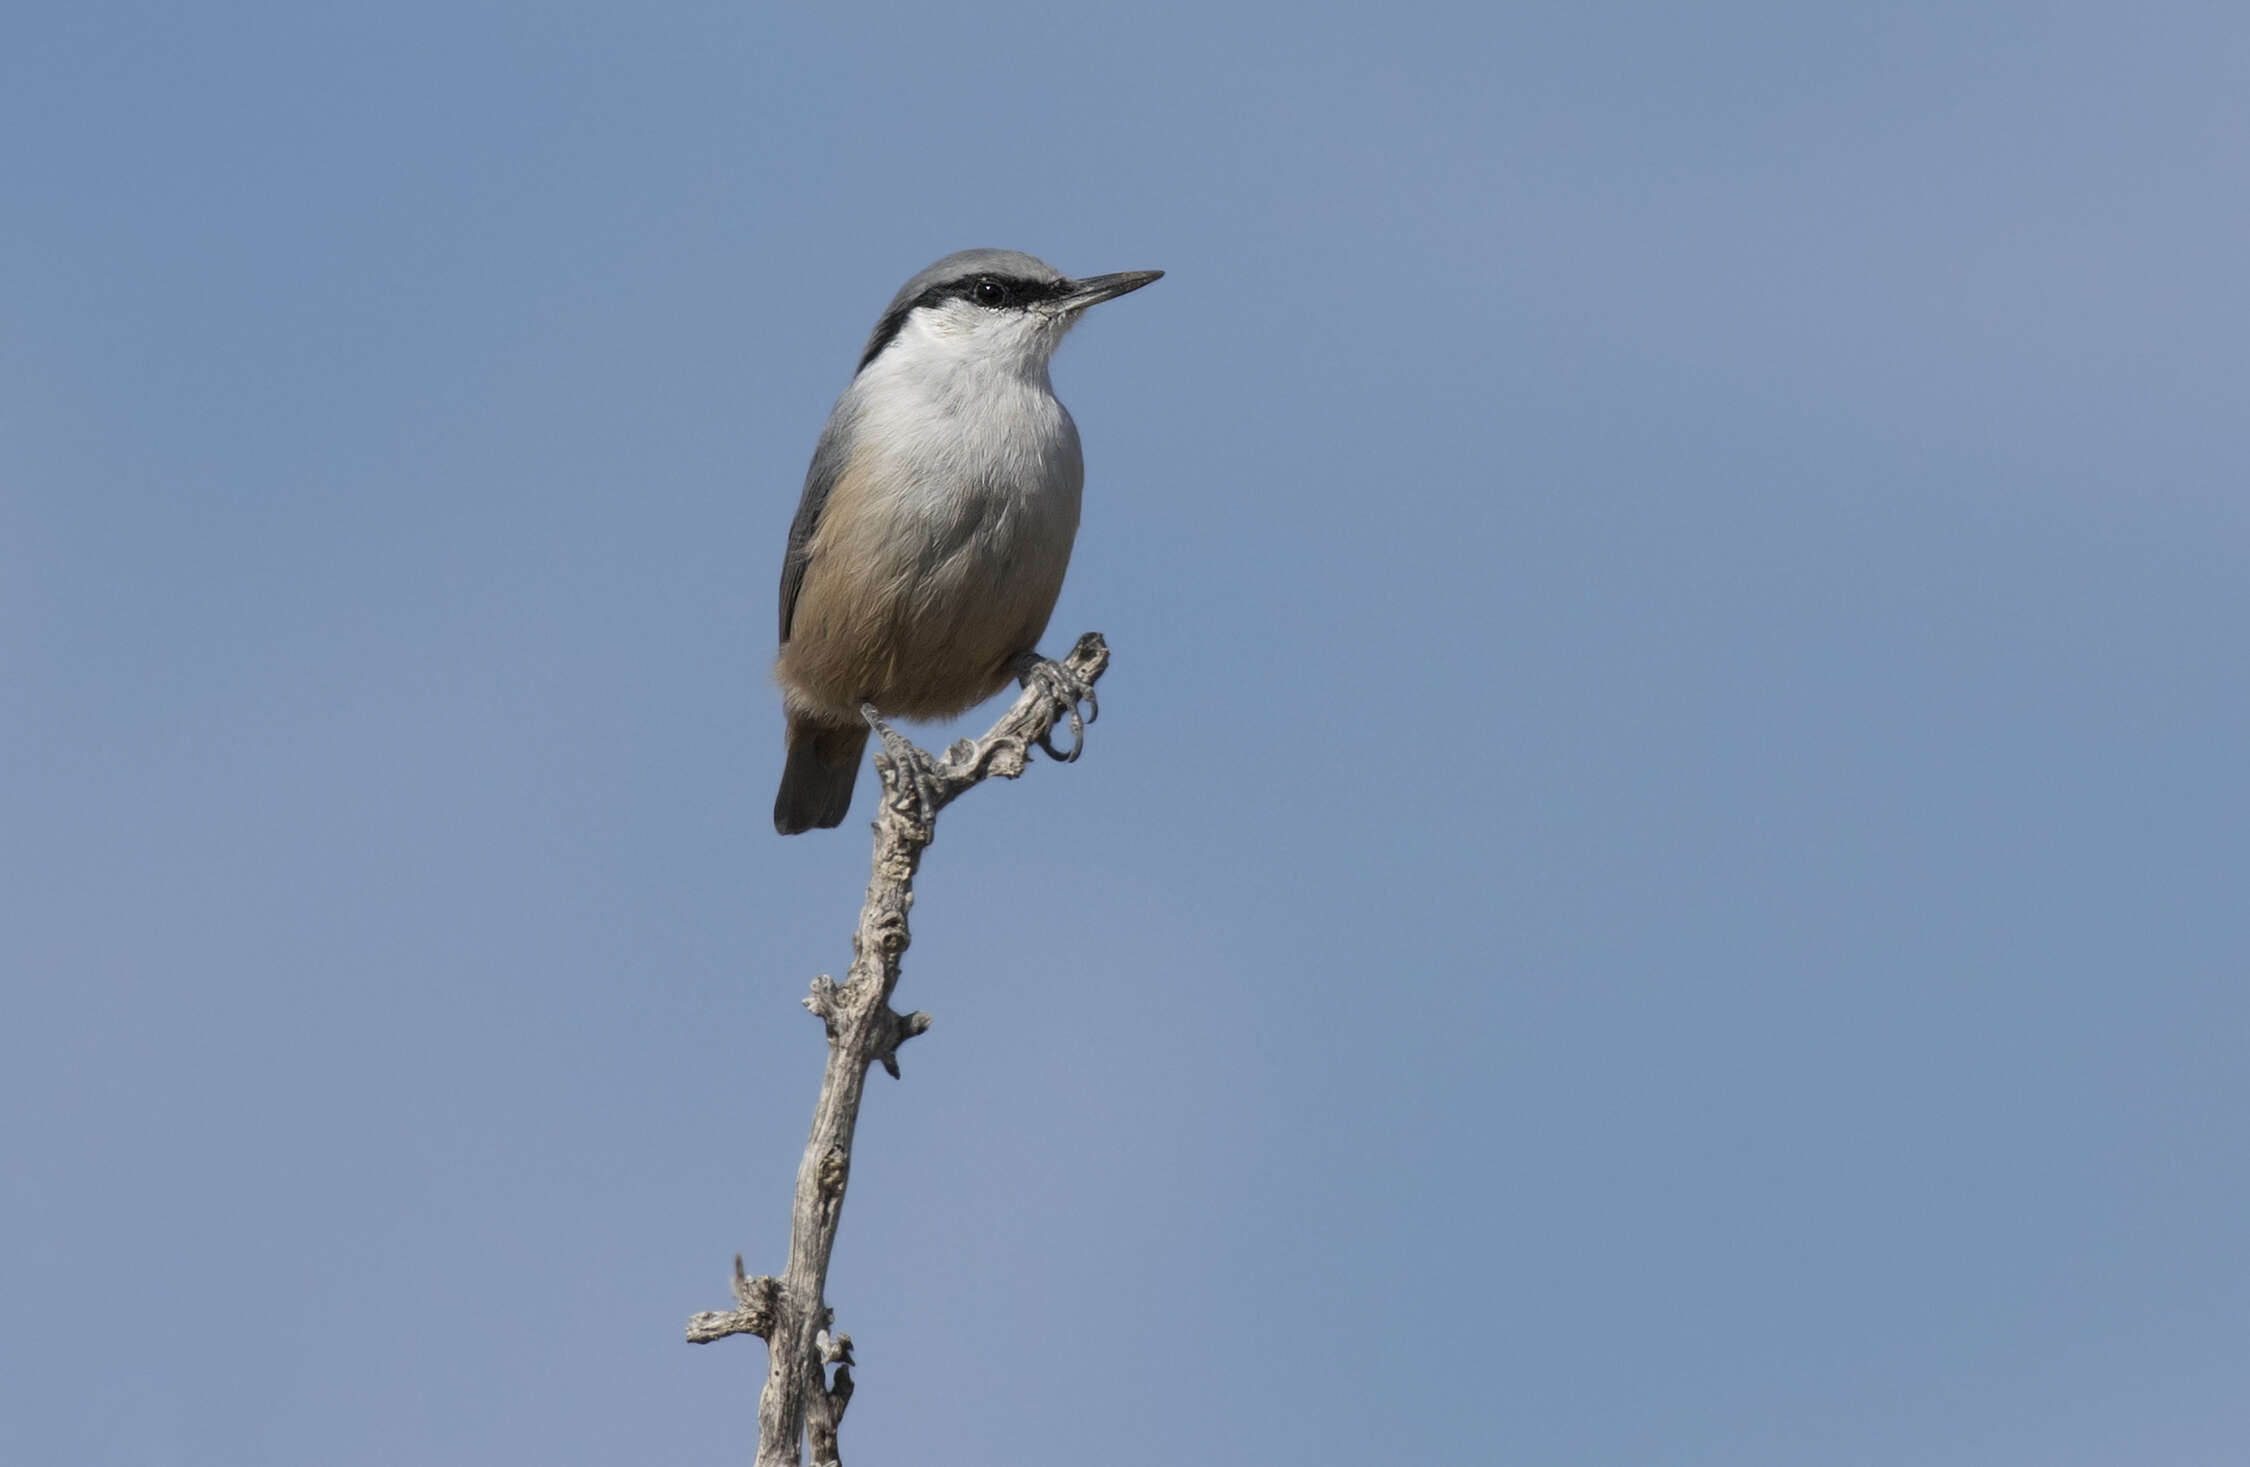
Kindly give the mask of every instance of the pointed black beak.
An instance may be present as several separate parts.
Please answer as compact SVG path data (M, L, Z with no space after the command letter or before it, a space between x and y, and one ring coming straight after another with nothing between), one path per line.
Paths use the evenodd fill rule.
M1071 281L1066 291L1048 303L1048 308L1059 314L1073 314L1096 304L1131 292L1160 279L1165 272L1159 270L1141 270L1108 274Z

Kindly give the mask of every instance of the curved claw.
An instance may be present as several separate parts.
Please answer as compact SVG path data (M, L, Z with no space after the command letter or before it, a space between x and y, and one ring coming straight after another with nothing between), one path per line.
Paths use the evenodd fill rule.
M1053 724L1034 741L1056 762L1073 763L1083 753L1085 729L1098 715L1098 706L1091 685L1075 677L1060 664L1042 661L1030 671L1026 680L1038 682L1058 713L1067 716L1073 740L1072 748L1066 753L1057 749L1052 741Z
M1052 740L1053 724L1032 742L1056 762L1075 762L1083 752L1086 727L1099 718L1099 704L1092 684L1076 675L1067 665L1041 658L1035 651L1021 655L1016 664L1018 677L1026 688L1036 687L1045 694L1058 717L1067 715L1073 739L1072 748L1067 752L1058 749Z
M1073 738L1073 746L1066 754L1058 750L1051 741L1052 728L1040 734L1036 742L1038 746L1057 762L1069 763L1077 760L1083 751L1085 724L1092 719L1082 719L1076 706L1072 705L1069 710L1069 723Z

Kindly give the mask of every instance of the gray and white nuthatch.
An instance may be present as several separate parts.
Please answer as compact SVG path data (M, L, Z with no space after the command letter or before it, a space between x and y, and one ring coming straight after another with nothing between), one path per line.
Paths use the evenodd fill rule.
M1085 308L1154 282L1163 272L1140 270L1074 280L1022 252L978 248L946 256L906 282L879 321L817 444L789 536L780 580L777 679L784 696L787 754L773 818L780 834L839 825L847 813L868 729L860 707L908 719L949 718L999 691L1043 632L1063 583L1079 518L1084 470L1077 430L1049 382L1050 355Z

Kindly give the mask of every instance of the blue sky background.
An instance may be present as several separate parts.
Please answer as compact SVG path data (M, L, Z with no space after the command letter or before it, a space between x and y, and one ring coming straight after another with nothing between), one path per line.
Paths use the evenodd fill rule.
M763 1349L681 1344L686 1315L723 1304L730 1255L775 1268L821 1056L804 984L844 966L868 850L861 823L783 842L768 827L780 723L766 675L779 548L817 428L897 282L957 246L1019 246L1078 273L1161 266L1163 284L1094 313L1056 363L1090 460L1086 525L1051 641L1098 627L1117 651L1088 757L956 805L926 866L902 1000L938 1023L871 1092L830 1295L864 1362L844 1444L854 1462L2233 1465L2250 1439L2250 369L2250 16L2238 5L1287 7L28 5L0 21L0 1125L0 1460L31 1465L744 1462Z

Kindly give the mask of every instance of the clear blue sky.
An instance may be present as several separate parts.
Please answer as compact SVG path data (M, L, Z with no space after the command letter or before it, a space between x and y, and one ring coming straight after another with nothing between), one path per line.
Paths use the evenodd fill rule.
M723 1304L731 1254L774 1268L821 1056L804 984L843 967L868 853L862 825L784 842L768 828L780 723L766 673L780 545L816 431L890 291L943 251L1003 244L1080 273L1160 266L1162 284L1096 312L1056 362L1090 461L1086 522L1052 642L1097 627L1117 650L1088 757L956 805L926 866L902 1002L938 1019L868 1104L831 1294L864 1364L844 1443L852 1461L2057 1466L2241 1463L2250 1429L2250 14L2237 5L1294 7L13 5L0 23L0 1167L0 1460L125 1466L745 1462L761 1346L682 1344L686 1315Z

